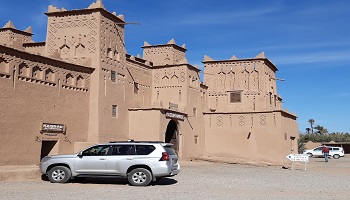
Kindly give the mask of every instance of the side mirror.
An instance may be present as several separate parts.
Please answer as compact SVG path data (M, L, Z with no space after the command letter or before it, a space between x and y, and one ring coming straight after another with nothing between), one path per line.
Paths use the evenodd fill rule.
M83 157L83 153L81 152L79 152L77 156L80 158L82 158Z

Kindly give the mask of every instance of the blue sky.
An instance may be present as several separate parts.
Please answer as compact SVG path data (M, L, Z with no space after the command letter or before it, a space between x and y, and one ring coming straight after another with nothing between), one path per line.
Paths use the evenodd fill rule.
M127 22L140 22L142 25L126 25L125 30L126 47L129 54L135 55L143 53L141 47L145 41L151 44L163 44L174 38L178 45L186 44L187 50L187 58L190 64L203 68L202 60L206 54L215 60L228 59L235 55L239 58L252 58L264 51L267 58L279 68L276 76L287 81L278 82L278 93L282 96L284 103L283 109L297 113L299 130L304 131L308 126L307 119L315 119L315 125L322 125L331 132L350 132L350 77L350 0L335 0L331 1L321 0L220 0L180 0L174 1L154 0L150 1L142 0L102 0L108 11L124 15ZM10 19L17 29L23 30L32 25L34 35L33 38L35 42L45 41L47 18L45 14L49 5L70 10L74 9L87 8L94 0L14 0L4 1L0 9L0 26L4 26Z

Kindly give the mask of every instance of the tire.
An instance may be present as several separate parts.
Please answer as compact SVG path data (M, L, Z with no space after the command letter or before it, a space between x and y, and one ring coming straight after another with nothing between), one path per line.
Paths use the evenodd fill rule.
M69 181L70 180L72 175L70 169L64 166L56 166L49 170L48 174L48 178L51 183L65 183Z
M340 157L340 155L336 154L334 154L333 157L335 159L339 159Z
M308 156L311 157L314 155L311 153L307 153Z
M128 174L128 183L129 181L130 185L137 186L145 186L149 185L152 179L152 175L150 171L146 169L142 168L137 168L133 170Z

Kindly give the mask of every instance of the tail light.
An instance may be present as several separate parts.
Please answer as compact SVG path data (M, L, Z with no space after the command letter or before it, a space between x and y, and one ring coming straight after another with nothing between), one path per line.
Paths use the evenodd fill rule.
M162 156L160 160L161 161L169 161L169 156L167 152L162 152Z

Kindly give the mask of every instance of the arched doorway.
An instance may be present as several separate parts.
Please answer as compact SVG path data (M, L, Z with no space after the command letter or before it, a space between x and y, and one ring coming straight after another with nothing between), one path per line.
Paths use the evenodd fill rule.
M173 147L178 154L179 148L178 128L176 121L172 120L170 120L168 124L165 136L165 142L168 143L172 143L173 145Z

